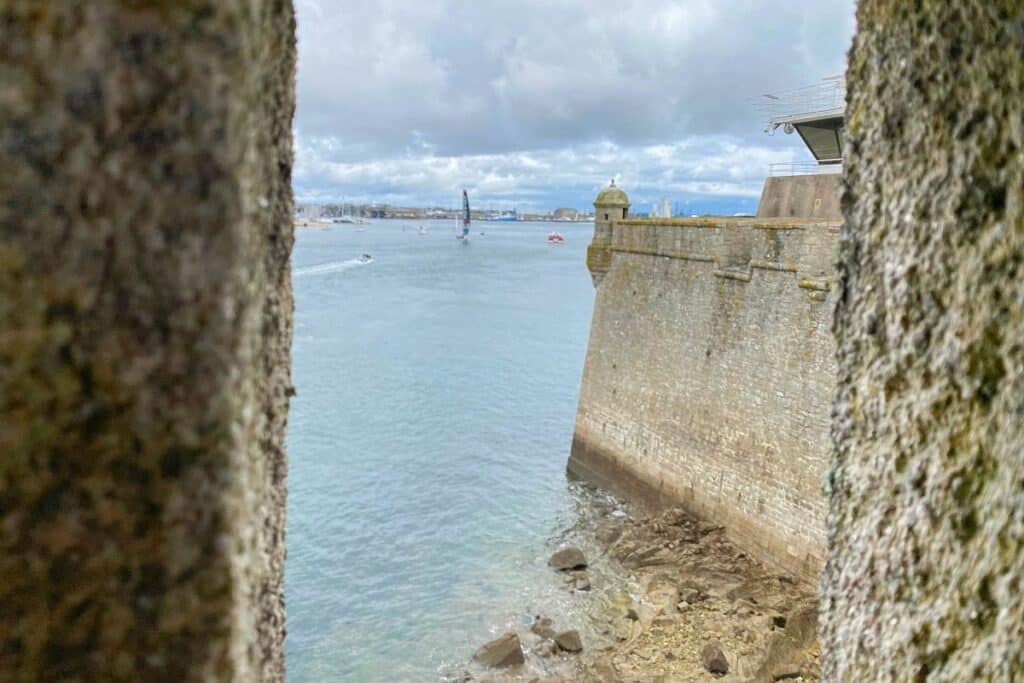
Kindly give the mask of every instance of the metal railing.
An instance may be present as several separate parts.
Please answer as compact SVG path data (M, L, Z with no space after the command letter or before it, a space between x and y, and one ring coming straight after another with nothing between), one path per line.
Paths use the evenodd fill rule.
M769 164L768 177L834 174L842 174L842 159L830 159L820 161L801 161L773 163Z
M810 115L845 109L846 79L840 76L826 79L821 83L774 95L766 94L758 101L758 110L766 118L766 132L780 125L783 119L800 116Z

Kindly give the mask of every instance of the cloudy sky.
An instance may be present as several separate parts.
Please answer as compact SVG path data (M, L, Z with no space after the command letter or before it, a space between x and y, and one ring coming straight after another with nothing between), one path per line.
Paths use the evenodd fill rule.
M854 25L852 0L297 0L299 47L295 188L297 201L374 201L402 205L455 206L465 186L478 206L530 210L589 206L597 190L613 177L629 192L636 210L647 211L649 201L666 196L685 213L753 211L769 162L811 158L796 136L766 135L755 104L760 95L807 85L842 72Z

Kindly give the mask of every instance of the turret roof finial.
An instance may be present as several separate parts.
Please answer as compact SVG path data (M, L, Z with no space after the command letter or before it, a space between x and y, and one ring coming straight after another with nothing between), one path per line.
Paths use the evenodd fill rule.
M613 177L610 181L610 185L611 187L615 187L615 181Z

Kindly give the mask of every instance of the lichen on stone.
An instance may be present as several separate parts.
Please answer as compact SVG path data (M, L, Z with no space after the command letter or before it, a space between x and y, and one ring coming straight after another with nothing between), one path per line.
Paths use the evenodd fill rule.
M289 266L292 203L290 183L295 27L290 2L194 1L170 3L26 2L0 5L0 234L0 560L0 679L20 681L55 680L279 680L283 679L284 435L288 404L291 309Z
M823 674L827 680L1015 681L1024 669L1024 373L1024 22L1024 5L1014 0L905 3L864 0L858 7L858 33L849 57L844 209L835 328L839 369L833 436L836 454L830 475L829 556L823 582Z

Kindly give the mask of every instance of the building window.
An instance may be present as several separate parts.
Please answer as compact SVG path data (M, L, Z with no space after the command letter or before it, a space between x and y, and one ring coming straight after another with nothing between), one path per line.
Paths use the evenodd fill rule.
M622 210L622 217L624 220L627 216L627 210L628 209L624 208Z
M604 220L608 220L609 219L609 215L610 214L606 213L604 215Z

